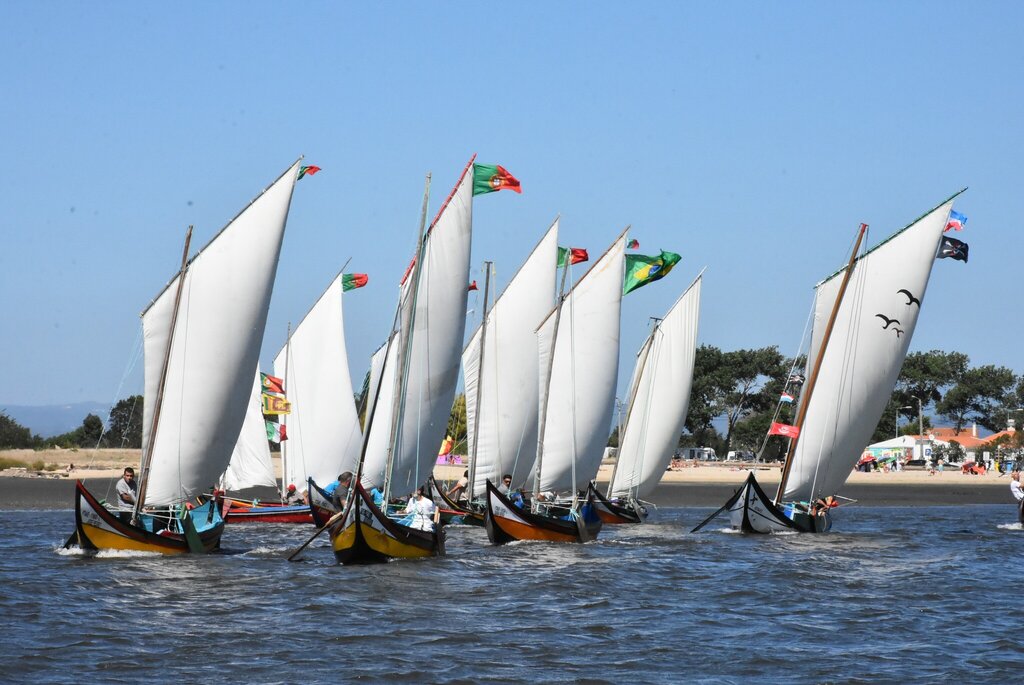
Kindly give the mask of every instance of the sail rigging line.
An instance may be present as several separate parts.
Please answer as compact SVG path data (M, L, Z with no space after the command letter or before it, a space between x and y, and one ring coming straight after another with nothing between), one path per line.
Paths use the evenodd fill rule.
M160 413L170 360L181 296L188 267L190 262L188 255L193 228L191 224L187 230L186 234L181 267L177 276L178 280L178 285L170 322L168 338L153 410L153 416L148 445L144 445L145 451L140 469L140 481L137 495L131 518L131 525L137 525L139 514L142 508L148 483L148 477L152 462L152 454L156 439Z
M855 245L845 272L829 319L825 328L813 369L802 392L801 403L795 426L798 431L796 437L792 439L788 455L784 465L779 487L775 500L777 507L783 496L786 482L794 460L799 438L799 431L802 427L829 341L848 283L852 275L858 252L868 228L867 224L861 223Z
M576 465L578 458L577 425L577 416L575 399L577 386L576 379L576 349L575 345L576 339L575 330L575 302L574 291L570 291L569 298L569 346L570 368L570 385L572 389L571 418L571 433L572 455L570 472L572 483L571 489L573 510L575 510L578 497ZM571 259L568 268L571 272Z
M411 298L408 322L402 321L402 328L400 332L400 355L398 372L396 376L397 390L393 406L391 432L388 448L383 487L385 515L390 494L394 457L400 443L405 411L405 395L408 383L409 366L421 275L429 231L424 232L424 225L428 208L431 179L431 173L427 172L420 221L417 231L417 253L410 285L410 290L405 293L406 297ZM454 193L454 188L442 208L446 207ZM431 224L431 229L441 215L441 211ZM404 300L401 293L399 311ZM419 428L416 435L419 444ZM417 458L417 480L419 475Z
M486 337L488 310L488 298L490 285L492 261L485 261L485 281L483 297L483 312L480 330L480 341L478 362L479 374L476 391L474 422L474 436L471 454L466 496L468 502L472 503L477 466L477 452L479 441L479 429L481 410L481 402L483 382L485 376L484 369L484 360L486 344Z
M282 463L281 496L283 500L286 496L290 471L288 467L291 462L291 447L286 439L280 443L281 447ZM285 372L282 381L286 397L295 379L288 380L291 364L291 340L293 333L291 322L289 321L287 327L285 347ZM300 450L302 457L302 473L308 474L305 462L305 451L302 446L303 433L300 426L299 434ZM288 414L280 415L281 424L286 427L287 435ZM301 422L297 413L296 420L301 426ZM297 331L305 316L295 328ZM306 483L308 488L308 475ZM286 452L289 456L285 458Z
M805 324L805 327L800 339L796 354L793 359L786 382L783 387L784 393L788 388L796 370L800 351L804 349L805 342L810 346L809 333L814 316L816 298L812 298L812 301ZM771 437L771 433L766 433L759 451L756 458L762 459L764 452ZM779 416L783 402L780 400L776 402L776 406L771 423L775 423Z

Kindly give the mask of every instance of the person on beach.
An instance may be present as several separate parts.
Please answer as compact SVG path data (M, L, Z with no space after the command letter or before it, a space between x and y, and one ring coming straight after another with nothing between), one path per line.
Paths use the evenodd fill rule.
M135 507L137 496L137 485L134 479L135 473L133 468L127 466L124 470L122 479L118 481L115 489L118 499L118 507L120 520L125 523L130 523L132 513Z
M1011 475L1010 487L1011 493L1015 500L1018 510L1018 517L1021 522L1024 523L1024 490L1020 484L1021 471L1014 471Z

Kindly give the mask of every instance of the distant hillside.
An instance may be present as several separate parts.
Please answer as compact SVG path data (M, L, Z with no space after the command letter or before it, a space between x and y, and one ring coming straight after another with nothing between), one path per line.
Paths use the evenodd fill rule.
M109 411L109 405L98 402L84 402L72 404L60 405L36 406L0 405L0 411L4 412L18 423L30 429L33 434L37 434L45 438L65 433L81 426L84 419L90 413L99 415L105 422Z

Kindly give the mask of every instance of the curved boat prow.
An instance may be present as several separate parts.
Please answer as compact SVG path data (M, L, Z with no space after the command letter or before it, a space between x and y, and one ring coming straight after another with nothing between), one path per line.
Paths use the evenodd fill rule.
M781 507L776 505L760 486L752 471L740 491L732 498L728 507L731 527L745 533L768 534L786 531L807 532L826 532L831 526L831 519L826 510L815 515L801 509L801 505L789 502Z

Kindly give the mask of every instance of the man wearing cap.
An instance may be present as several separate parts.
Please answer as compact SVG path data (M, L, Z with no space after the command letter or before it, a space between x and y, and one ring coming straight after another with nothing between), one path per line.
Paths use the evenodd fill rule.
M296 505L303 504L303 498L298 492L294 484L288 484L287 491L285 500L285 504L290 505Z

